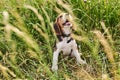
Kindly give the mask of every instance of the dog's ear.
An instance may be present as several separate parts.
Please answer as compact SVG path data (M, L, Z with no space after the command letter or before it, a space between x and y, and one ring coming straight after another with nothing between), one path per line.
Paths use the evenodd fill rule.
M54 24L54 28L56 35L61 35L60 27L58 23L56 21Z
M54 24L54 29L56 34L59 41L62 41L62 33L60 28L60 24L59 26L57 19L56 22Z

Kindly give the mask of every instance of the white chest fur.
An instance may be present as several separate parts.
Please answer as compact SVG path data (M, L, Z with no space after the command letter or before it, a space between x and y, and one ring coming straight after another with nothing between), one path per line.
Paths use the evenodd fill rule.
M61 51L62 51L64 55L69 55L71 53L71 49L72 50L76 47L77 49L77 46L75 40L71 40L68 44L68 40L70 40L70 38L64 38L62 42L61 40L61 42L57 43L56 47Z

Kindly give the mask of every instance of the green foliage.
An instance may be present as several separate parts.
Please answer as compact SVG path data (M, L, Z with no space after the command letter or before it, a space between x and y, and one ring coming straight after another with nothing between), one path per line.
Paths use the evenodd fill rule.
M114 79L119 80L120 76L119 56L120 52L120 15L120 0L86 0L86 2L83 0L0 0L0 73L0 78L5 80L18 79L25 79L32 80L37 79L60 80L64 79L69 80L69 79L74 80L87 80L87 79L91 80L96 79L94 80L99 80L104 79L102 80ZM74 23L77 28L74 32L75 36L74 37L77 41L78 45L80 45L79 51L83 53L82 57L87 61L87 65L82 65L78 66L75 62L74 58L65 57L64 59L62 55L60 55L59 60L59 68L58 72L52 72L51 69L52 59L53 47L55 43L56 37L53 28L53 24L57 16L61 12L67 12L74 16Z

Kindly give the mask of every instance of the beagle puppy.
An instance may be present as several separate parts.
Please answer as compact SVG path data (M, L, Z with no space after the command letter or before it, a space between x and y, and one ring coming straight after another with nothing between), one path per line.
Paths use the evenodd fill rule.
M86 63L85 61L81 59L80 55L82 54L78 52L78 50L76 42L71 36L72 29L73 25L71 19L72 21L72 18L70 14L66 13L61 13L56 19L55 23L54 24L54 28L56 35L58 39L58 42L56 44L56 50L54 50L53 57L52 67L52 71L57 71L58 69L58 57L60 52L62 51L63 53L63 55L68 55L76 58L77 63L82 64L86 64Z

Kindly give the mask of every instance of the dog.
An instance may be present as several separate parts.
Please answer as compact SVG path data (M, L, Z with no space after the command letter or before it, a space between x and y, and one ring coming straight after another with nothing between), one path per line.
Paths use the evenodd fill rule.
M78 50L76 42L71 36L73 26L72 22L72 18L70 14L68 13L61 13L56 19L55 23L54 24L54 28L56 35L58 39L58 41L55 46L56 48L54 51L53 55L52 70L53 71L57 71L58 69L58 57L60 52L62 51L63 53L63 55L68 55L76 58L77 63L80 64L86 64L86 62L80 57L81 53L78 52Z

